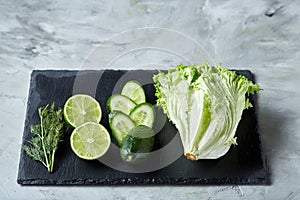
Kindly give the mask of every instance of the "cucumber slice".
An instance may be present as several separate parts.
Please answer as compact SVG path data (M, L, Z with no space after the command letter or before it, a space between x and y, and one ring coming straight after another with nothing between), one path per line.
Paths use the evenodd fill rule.
M117 142L118 142L119 146L121 145L123 139L129 134L130 130L134 128L135 127L135 123L130 119L130 117L123 113L118 111L113 111L115 112L110 113L109 118L109 122L112 132L113 135Z
M155 116L155 112L152 106L152 104L148 103L144 103L137 105L130 113L130 118L134 121L136 125L144 125L149 127L152 128L153 126Z
M127 97L123 95L117 94L115 94L110 97L107 103L108 110L111 112L114 111L120 111L126 114L127 115L129 115L131 111L136 105L132 100Z
M121 92L122 95L126 96L132 100L137 104L138 104L146 102L145 92L144 91L140 83L136 81L128 81L124 86Z

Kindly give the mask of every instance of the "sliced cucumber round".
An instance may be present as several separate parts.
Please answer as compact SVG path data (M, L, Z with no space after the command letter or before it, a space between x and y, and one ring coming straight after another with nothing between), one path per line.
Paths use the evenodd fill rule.
M115 94L110 97L107 103L108 110L111 112L114 111L120 111L126 114L127 115L129 115L131 111L136 105L132 100L127 97L123 95L117 94Z
M152 104L148 103L144 103L137 105L130 113L130 117L134 122L137 125L144 125L149 127L152 128L153 126L154 121L155 117L155 112L152 106Z
M113 111L115 112L110 113L109 118L109 122L112 133L117 142L118 142L119 146L121 145L122 141L129 133L131 129L135 127L135 123L133 122L129 116L123 113L118 111Z
M145 92L144 91L140 83L136 81L128 81L124 86L121 92L122 95L126 96L132 100L137 104L138 104L146 102Z

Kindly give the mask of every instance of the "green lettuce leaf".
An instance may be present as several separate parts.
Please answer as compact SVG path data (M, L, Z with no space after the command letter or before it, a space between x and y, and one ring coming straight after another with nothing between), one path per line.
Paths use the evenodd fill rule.
M244 109L246 109L252 106L248 97L252 94L259 91L260 87L242 75L238 75L233 71L218 66L214 68L207 63L206 64L189 66L180 65L173 69L170 69L167 74L160 72L153 77L156 91L157 104L162 107L169 119L174 123L180 134L184 149L184 153L190 160L207 159L216 159L226 154L232 144L237 145L235 133Z

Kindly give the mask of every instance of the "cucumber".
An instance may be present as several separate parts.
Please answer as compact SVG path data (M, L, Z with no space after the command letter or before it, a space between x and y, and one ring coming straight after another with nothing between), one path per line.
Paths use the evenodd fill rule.
M129 115L131 111L136 105L132 100L127 97L123 95L117 94L115 94L110 97L107 103L107 107L110 112L115 111L120 111L126 114L127 115Z
M118 144L120 146L124 138L129 134L130 130L134 128L135 127L135 123L132 121L130 117L123 113L118 111L115 111L109 114L109 122L112 133Z
M143 103L134 107L130 113L130 118L134 121L136 125L144 125L149 127L152 128L153 126L155 116L155 112L152 106L152 104L148 103Z
M137 104L143 103L146 102L145 92L144 91L140 83L136 81L129 81L124 85L122 90L121 93L122 95L126 96L132 100Z
M151 152L153 148L154 144L154 134L152 129L146 126L140 125L141 126L137 126L130 130L129 134L123 139L120 149L120 154L122 159L127 162L132 163L137 163L141 161L142 161L142 159L146 158L146 154L145 153Z

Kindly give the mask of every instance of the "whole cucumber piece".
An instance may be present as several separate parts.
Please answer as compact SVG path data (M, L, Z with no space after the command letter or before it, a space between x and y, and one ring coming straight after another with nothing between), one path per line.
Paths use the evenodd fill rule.
M121 144L120 150L120 154L123 160L130 163L137 163L143 159L147 157L145 153L151 152L153 148L155 139L154 138L154 133L152 129L148 127L143 125L140 125L135 127L130 130L128 135L124 138Z

